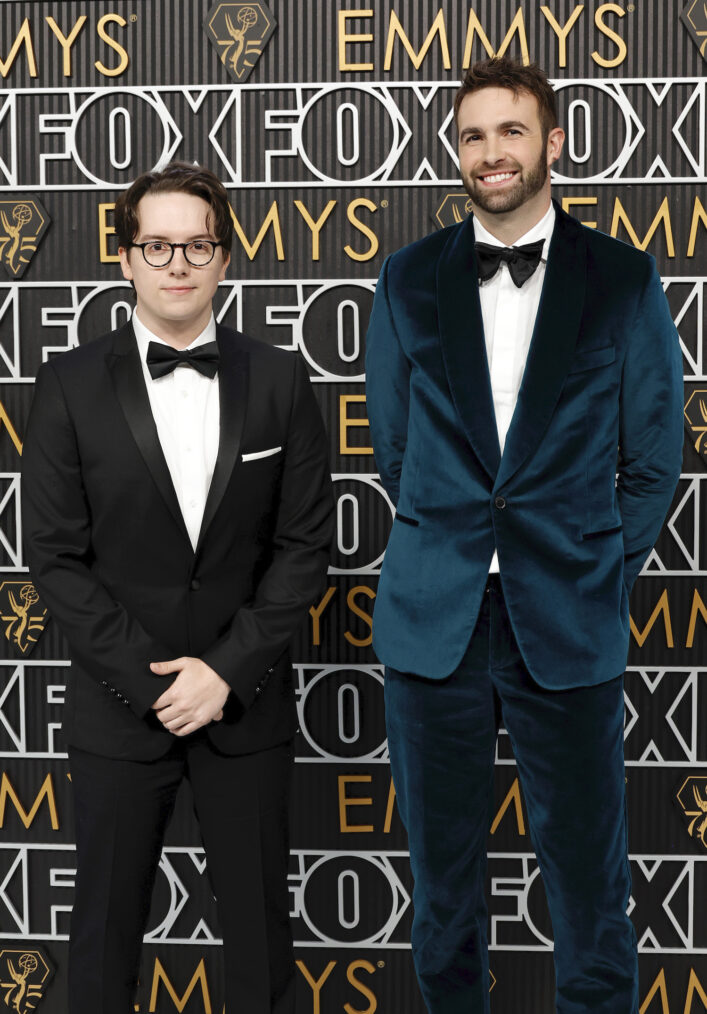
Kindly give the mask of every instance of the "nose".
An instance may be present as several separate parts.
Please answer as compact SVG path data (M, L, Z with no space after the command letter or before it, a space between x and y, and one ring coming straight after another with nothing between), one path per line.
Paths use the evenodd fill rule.
M488 135L485 139L482 154L484 163L494 165L503 160L505 157L500 144L498 138L493 135Z
M169 265L170 271L177 273L185 273L189 270L190 266L185 256L185 250L181 247L175 247L172 258Z

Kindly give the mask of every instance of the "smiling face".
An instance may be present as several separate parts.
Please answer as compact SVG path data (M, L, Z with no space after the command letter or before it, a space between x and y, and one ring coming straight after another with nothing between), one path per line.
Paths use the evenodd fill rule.
M178 348L185 347L204 330L211 316L213 298L219 282L223 280L230 256L217 246L212 262L202 267L194 267L185 260L183 250L177 248L170 263L160 269L146 264L140 249L120 247L119 252L122 271L125 278L133 282L137 297L137 312L141 322L154 334ZM202 198L184 192L160 192L143 196L137 206L139 228L133 242L141 243L153 240L184 243L200 239L216 241L210 225L212 215L210 205Z
M548 167L560 156L565 133L557 126L545 134L540 117L537 99L531 93L521 92L516 96L510 89L490 87L472 92L465 96L458 110L459 156L462 181L472 202L474 212L487 229L506 242L512 242L526 232L544 216L550 204L550 181Z

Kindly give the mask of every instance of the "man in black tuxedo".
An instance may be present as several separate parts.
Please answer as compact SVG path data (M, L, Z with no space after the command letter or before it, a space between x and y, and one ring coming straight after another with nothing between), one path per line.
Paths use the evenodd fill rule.
M164 832L183 776L191 783L223 936L227 1012L291 1014L294 1009L294 969L287 897L287 794L296 716L287 646L324 580L332 529L332 493L322 421L301 358L215 325L211 301L229 262L233 227L225 189L208 169L176 163L138 178L115 205L122 271L134 286L138 306L126 326L47 362L39 371L23 454L23 515L27 559L34 582L69 643L72 664L64 720L75 802L78 871L71 930L69 984L71 1014L123 1014L132 1009L143 935Z

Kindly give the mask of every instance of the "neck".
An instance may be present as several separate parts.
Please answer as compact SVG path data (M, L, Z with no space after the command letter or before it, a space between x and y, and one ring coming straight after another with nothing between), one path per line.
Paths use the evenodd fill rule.
M200 315L197 319L168 321L159 319L155 320L150 314L145 312L138 301L136 311L140 321L148 330L167 344L180 351L188 347L206 328L211 317L211 308L204 314Z
M531 202L518 208L511 212L494 214L480 208L473 204L473 213L488 232L506 246L511 246L528 232L544 218L551 204L549 192L546 199L541 206L531 206Z

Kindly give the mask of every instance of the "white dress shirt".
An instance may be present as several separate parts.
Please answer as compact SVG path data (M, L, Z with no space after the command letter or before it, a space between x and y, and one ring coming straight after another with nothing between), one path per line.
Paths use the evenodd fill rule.
M152 379L146 361L149 341L167 344L147 329L134 311L132 319L151 408L161 446L166 460L192 546L196 548L207 496L217 458L219 438L219 393L218 374L212 380L189 366L179 365L168 376ZM216 328L213 314L204 331L189 345L191 349L215 340Z
M512 280L507 264L503 261L493 278L479 284L480 300L492 394L500 447L503 454L505 442L517 401L539 305L549 246L555 222L555 210L552 203L547 212L535 226L512 244L518 246L545 240L541 260L532 276L519 289ZM474 223L475 241L501 247L506 245L486 230L476 217ZM500 571L496 552L489 567L491 573Z

